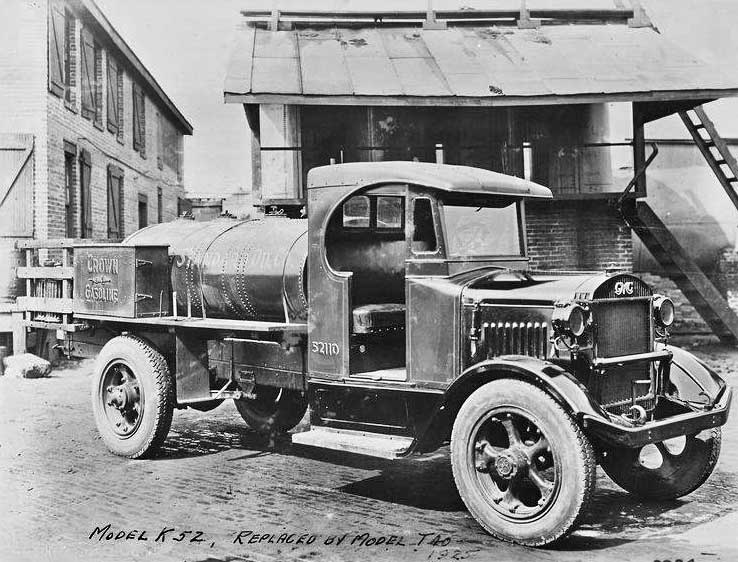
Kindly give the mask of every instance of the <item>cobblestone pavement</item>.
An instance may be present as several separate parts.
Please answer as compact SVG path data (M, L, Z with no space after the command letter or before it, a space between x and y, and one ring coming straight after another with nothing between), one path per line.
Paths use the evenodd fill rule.
M596 498L579 531L554 549L534 550L499 543L484 533L465 510L455 490L446 451L407 460L392 462L292 446L288 441L273 448L247 428L230 402L209 413L177 411L164 452L154 460L128 461L109 454L97 436L90 411L88 392L91 362L56 370L52 378L40 380L0 379L0 561L155 560L170 561L393 560L550 560L707 561L738 560L738 421L734 415L725 430L721 460L715 473L701 489L677 502L641 503L627 495L599 473ZM715 346L694 349L735 385L738 350Z

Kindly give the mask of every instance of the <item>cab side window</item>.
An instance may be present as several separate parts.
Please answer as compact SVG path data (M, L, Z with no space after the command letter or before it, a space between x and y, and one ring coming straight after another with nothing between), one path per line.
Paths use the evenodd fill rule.
M433 252L437 251L437 239L434 226L433 215L431 200L427 198L416 198L413 202L413 226L412 251L416 253Z
M404 197L386 196L378 196L377 200L376 225L378 229L402 229L404 225L403 201Z
M368 196L355 196L346 201L343 206L343 228L368 228L370 225L370 218L371 214L370 207L370 202Z

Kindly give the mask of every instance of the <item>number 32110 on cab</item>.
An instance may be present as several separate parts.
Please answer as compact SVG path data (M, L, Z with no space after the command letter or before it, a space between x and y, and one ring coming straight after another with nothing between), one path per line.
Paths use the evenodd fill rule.
M70 334L66 344L69 355L97 357L91 400L99 432L112 453L131 458L150 456L165 441L175 408L211 409L231 398L250 427L259 432L288 432L300 422L309 406L309 430L291 434L292 443L392 459L432 451L448 443L453 473L461 498L480 525L500 539L537 547L558 540L574 528L594 491L597 464L623 489L644 498L671 499L688 494L705 482L716 464L732 394L725 382L692 354L666 343L675 312L673 303L630 274L531 272L526 255L524 201L551 198L549 189L521 179L474 168L406 162L343 164L317 168L308 173L307 218L271 216L245 221L223 218L205 223L182 219L140 230L121 243L75 248L74 317L91 329ZM658 460L645 463L644 453L650 448Z

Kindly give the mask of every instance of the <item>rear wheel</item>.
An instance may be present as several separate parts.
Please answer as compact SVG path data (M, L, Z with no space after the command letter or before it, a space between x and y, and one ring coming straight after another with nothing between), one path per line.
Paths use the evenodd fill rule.
M307 401L300 391L264 386L256 386L253 392L256 398L246 398L235 400L235 404L241 416L251 428L260 433L281 433L286 432L295 427L301 420L307 410Z
M612 480L626 491L647 499L658 500L671 500L689 494L701 486L709 477L716 465L721 447L721 431L718 427L694 435L690 435L636 448L611 448L603 452L601 463L603 469Z
M118 455L130 458L139 458L151 455L164 441L170 428L174 405L174 388L168 366L160 352L138 337L127 335L113 338L104 346L97 359L91 387L93 414L101 437L110 450Z
M529 546L540 546L551 543L567 534L577 523L594 490L596 464L590 443L569 415L547 394L532 385L517 380L498 380L486 384L473 393L462 406L454 424L451 441L451 458L454 477L461 497L472 515L486 530L497 538Z

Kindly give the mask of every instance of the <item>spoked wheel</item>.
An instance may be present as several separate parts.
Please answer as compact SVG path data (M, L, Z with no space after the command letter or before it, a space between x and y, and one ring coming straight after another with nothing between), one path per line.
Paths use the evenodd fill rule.
M250 427L259 433L280 433L288 431L297 425L305 414L307 407L307 401L301 392L293 390L263 386L256 386L253 392L257 398L235 400L235 404L240 414Z
M595 484L595 463L591 445L571 418L551 397L532 385L515 380L499 380L488 383L473 393L462 406L455 421L451 440L452 468L459 492L469 511L486 530L498 538L530 546L539 546L551 543L568 533L576 524L581 512L593 493Z
M602 468L614 482L627 491L644 498L655 500L672 500L688 494L700 487L709 477L716 465L721 447L721 431L718 427L693 435L684 436L638 448L613 448L604 450L601 463Z
M116 454L131 458L139 458L149 455L162 444L170 428L174 404L174 392L170 373L164 357L155 349L141 339L131 336L121 336L112 339L104 346L97 360L92 382L92 400L93 412L99 433L110 450Z

